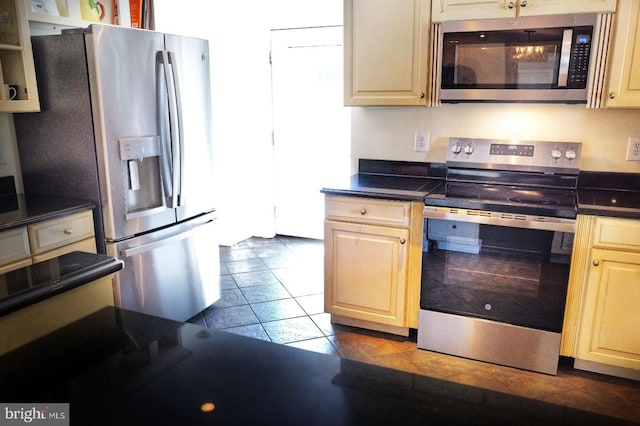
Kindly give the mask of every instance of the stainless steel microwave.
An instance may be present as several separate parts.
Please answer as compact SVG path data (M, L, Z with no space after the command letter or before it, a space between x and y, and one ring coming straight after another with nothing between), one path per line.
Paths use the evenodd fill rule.
M440 97L441 102L534 102L587 103L590 68L594 56L593 41L598 18L597 14L570 14L549 16L442 22L441 28Z

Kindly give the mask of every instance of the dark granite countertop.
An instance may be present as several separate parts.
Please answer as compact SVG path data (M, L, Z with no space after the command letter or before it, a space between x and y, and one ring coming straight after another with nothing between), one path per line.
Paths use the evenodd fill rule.
M324 194L368 197L397 200L423 201L426 196L440 188L445 179L446 169L445 163L429 163L381 160L360 159L358 173L345 179L342 184L326 187L321 190ZM640 174L631 173L595 172L583 171L579 176L577 196L577 214L596 215L640 219Z
M83 200L41 196L27 196L23 194L6 194L0 196L0 232L11 229L83 211L95 207L92 202Z
M4 315L75 288L122 269L123 261L105 255L80 252L73 252L53 259L2 274L0 274L0 316Z
M398 200L423 202L425 196L443 183L445 170L443 163L429 163L360 159L359 164L358 174L351 176L340 185L336 185L332 187L326 187L321 190L324 194L368 197Z
M371 365L330 355L321 354L251 338L110 307L106 308L0 357L0 404L19 403L38 409L54 402L70 404L67 412L73 425L192 425L207 424L230 425L481 425L515 424L522 425L620 425L632 423L567 407ZM214 410L205 412L200 409L206 402Z
M617 217L636 219L640 219L640 174L628 173L588 172L581 172L579 177L577 198L578 204L578 214Z

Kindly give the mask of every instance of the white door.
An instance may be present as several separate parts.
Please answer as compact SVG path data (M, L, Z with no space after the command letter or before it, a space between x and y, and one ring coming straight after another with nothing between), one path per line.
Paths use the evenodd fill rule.
M323 239L324 197L320 188L335 186L350 174L350 109L343 106L343 26L328 27L279 30L271 31L272 91L273 97L275 200L276 234Z

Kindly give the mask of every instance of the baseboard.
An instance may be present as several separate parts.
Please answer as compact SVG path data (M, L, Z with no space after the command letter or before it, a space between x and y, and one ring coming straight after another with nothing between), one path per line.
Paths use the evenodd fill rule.
M393 326L369 321L351 318L332 314L331 317L331 322L344 325L387 333L404 336L405 337L409 336L409 328Z

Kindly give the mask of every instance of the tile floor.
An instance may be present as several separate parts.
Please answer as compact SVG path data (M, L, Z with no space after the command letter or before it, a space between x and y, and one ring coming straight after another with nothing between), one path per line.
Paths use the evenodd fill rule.
M323 313L323 250L322 241L280 236L270 239L252 238L230 247L221 247L222 299L189 321L212 328L309 350L340 356L382 366L536 399L603 414L640 423L640 383L628 380L572 369L570 359L561 359L558 375L551 376L425 351L417 348L414 334L407 338L331 324L328 314Z

